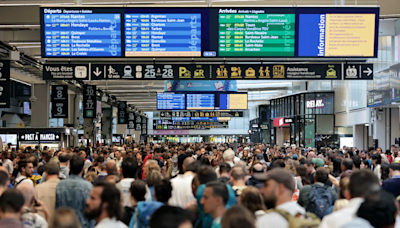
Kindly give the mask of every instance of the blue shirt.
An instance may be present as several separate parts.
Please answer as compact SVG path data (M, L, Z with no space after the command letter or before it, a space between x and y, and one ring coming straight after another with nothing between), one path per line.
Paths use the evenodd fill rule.
M86 201L89 197L90 192L93 188L92 184L84 179L78 175L71 174L66 180L61 180L57 186L56 191L56 199L55 208L66 207L70 207L74 210L78 217L81 223L83 228L90 228L94 227L94 221L86 219L84 213L86 205Z

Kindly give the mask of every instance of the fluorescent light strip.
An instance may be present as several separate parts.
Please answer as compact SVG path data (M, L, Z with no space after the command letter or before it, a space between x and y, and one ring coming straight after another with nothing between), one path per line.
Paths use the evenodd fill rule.
M17 46L18 49L27 49L30 48L28 49L33 48L39 48L42 46L38 45L33 45L35 46Z
M39 40L39 42L33 42L17 41L12 41L7 44L14 45L39 45L41 44Z
M30 86L31 86L31 84L17 79L11 78L12 81L15 81L20 83L23 84Z
M0 25L0 28L33 28L35 27L40 28L40 25ZM1 3L0 6L2 5Z

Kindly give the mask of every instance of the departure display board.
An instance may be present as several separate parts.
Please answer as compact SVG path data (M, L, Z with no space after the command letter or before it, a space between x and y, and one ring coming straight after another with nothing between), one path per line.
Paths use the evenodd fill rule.
M163 93L157 93L157 109L160 110L184 110L185 108L185 94L164 93Z
M143 56L145 57L164 56L201 57L201 14L155 14L144 13L140 14L125 14L125 55L128 57Z
M90 9L45 9L43 11L43 21L41 29L43 29L44 37L42 37L42 57L121 57L121 13L97 13Z
M219 94L219 108L222 110L245 110L247 109L248 97L247 93L240 93L236 94Z
M269 14L262 10L249 10L225 9L218 12L230 12L229 14L223 13L219 13L219 56L291 56L295 56L295 14Z
M215 94L188 94L187 93L186 98L187 106L186 104L187 110L210 110L215 109Z

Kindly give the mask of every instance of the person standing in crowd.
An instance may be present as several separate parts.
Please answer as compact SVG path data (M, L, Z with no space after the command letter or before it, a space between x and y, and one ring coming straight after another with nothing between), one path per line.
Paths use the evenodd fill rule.
M314 163L310 160L306 160L304 163L309 180L310 184L313 184L314 182L314 175L316 171L314 165Z
M232 168L229 164L224 162L219 165L219 176L218 181L219 181L226 184L230 182L230 173Z
M292 174L287 170L280 168L276 168L273 170L268 172L266 176L266 180L261 190L264 200L267 209L275 208L286 212L293 216L301 215L304 216L307 211L296 202L292 201L292 197L295 190L295 183ZM277 212L269 212L264 215L257 220L256 225L257 228L273 227L280 228L284 228L288 227L288 220L282 216Z
M261 192L256 188L251 186L250 186L245 189L244 189L242 193L239 197L238 204L239 204L245 207L254 215L257 220L266 214L266 210Z
M0 200L0 228L24 228L23 224L21 220L21 217L25 201L24 197L20 191L16 189L8 189L1 195Z
M396 217L398 213L398 209L396 205L395 198L390 194L377 188L375 191L366 196L365 200L360 206L357 212L357 216L350 222L341 227L344 228L354 228L358 227L369 228L380 228L395 227Z
M58 163L52 162L50 162L45 165L44 169L44 173L45 173L47 177L47 181L45 183L39 184L35 186L35 198L43 202L46 207L49 211L51 217L54 213L55 209L56 191L56 187L60 181L59 176L60 169ZM46 216L43 213L39 212L39 213L42 217Z
M192 228L192 222L193 218L192 214L188 211L178 207L168 206L166 205L161 207L157 210L154 213L151 217L150 222L150 228Z
M189 157L184 160L182 167L185 174L178 174L175 178L171 179L172 191L172 196L169 202L169 206L177 206L185 208L188 203L196 199L192 193L192 183L193 179L196 174L198 167L198 163L193 160L195 159Z
M244 207L240 206L233 206L226 211L221 220L221 227L224 228L240 228L244 227L249 228L255 228L255 222L254 217L248 209Z
M390 169L389 174L390 179L385 180L382 184L382 188L393 195L393 196L397 198L399 195L400 197L400 164L398 163L394 163L390 165Z
M203 196L200 202L200 203L203 207L205 213L210 214L211 214L214 220L212 224L211 228L220 228L221 219L226 210L226 206L228 202L229 194L228 190L226 186L226 185L220 182L211 182L207 184L203 194Z
M120 191L113 185L109 183L103 182L97 182L94 186L90 193L90 197L86 201L86 207L84 213L86 218L95 220L97 224L94 228L129 228L125 224L120 221L122 215L122 211L121 198Z
M23 222L24 228L46 228L48 225L47 220L50 219L50 214L48 210L45 206L44 203L36 199L35 198L35 191L33 185L30 184L25 182L18 185L16 188L18 190L23 194L24 198L24 203L23 212L21 218ZM41 212L46 215L45 216L45 217L40 216L39 214L31 211L31 208L34 206L36 210Z
M33 187L33 182L29 179L27 178L32 177L33 173L33 164L30 160L24 159L22 160L18 162L18 170L20 174L15 180L14 187L18 185L19 184L27 182L28 183L32 184Z
M5 167L9 175L12 175L14 167L13 168L13 163L8 157L8 152L2 152L1 157L2 162L2 166Z
M10 184L10 180L9 175L3 166L3 169L0 169L0 196L7 190Z
M129 226L130 221L136 210L138 203L138 202L145 201L146 189L146 185L144 181L140 180L136 180L131 184L130 191L130 201L132 206L130 207L125 206L124 209L124 213L121 221L125 224Z
M380 165L382 160L382 156L381 158L380 154L372 154L371 156L372 168L375 174L378 178L380 181L381 179L381 165Z
M340 228L349 222L354 218L359 207L364 200L365 194L372 190L376 188L380 188L379 180L373 172L367 169L363 169L355 172L351 174L350 179L348 190L345 194L346 199L350 200L348 206L343 209L326 216L321 220L320 228Z
M246 188L247 188L246 183L246 174L243 168L239 167L236 167L232 169L230 180L232 184L232 188L235 193L236 197L239 197Z
M78 155L74 155L70 161L70 170L71 174L68 178L64 180L59 182L56 189L56 204L55 208L65 207L69 207L73 208L77 215L83 227L84 228L92 228L94 224L93 225L93 221L89 220L84 217L85 207L85 202L89 195L93 187L91 183L87 181L82 178L82 174L84 170L84 159Z
M133 158L127 158L122 161L121 168L120 172L122 177L121 181L116 184L117 189L119 189L121 196L123 200L123 206L126 207L131 207L130 192L130 188L133 181L134 183L137 172L138 166L136 160ZM118 156L118 150L115 155Z
M306 210L315 214L321 218L328 214L332 213L334 204L338 197L337 194L332 187L325 185L328 180L329 172L324 167L319 167L316 171L314 184L304 186L300 191L299 199L298 200L298 204L306 209Z
M250 169L250 173L251 177L247 180L246 185L249 186L253 186L259 189L261 189L263 185L263 181L262 178L264 177L265 173L265 171L263 167L260 163L256 163Z
M115 159L116 163L117 169L121 168L123 160L122 155L121 157L121 152L118 150L114 152Z

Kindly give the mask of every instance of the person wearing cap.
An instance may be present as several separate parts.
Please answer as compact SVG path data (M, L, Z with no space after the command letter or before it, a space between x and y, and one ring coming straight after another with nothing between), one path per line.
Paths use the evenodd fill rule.
M293 216L306 214L306 210L302 207L296 202L292 201L292 197L295 190L295 183L292 175L289 171L282 168L276 168L273 170L268 172L264 177L264 186L260 190L264 198L264 202L268 209L274 208L276 209L285 211ZM258 228L272 228L285 228L289 225L287 220L277 212L270 212L257 219L256 226Z
M262 164L267 164L265 160L264 161L264 156L261 154L257 154L256 159Z

